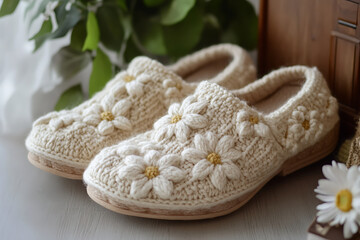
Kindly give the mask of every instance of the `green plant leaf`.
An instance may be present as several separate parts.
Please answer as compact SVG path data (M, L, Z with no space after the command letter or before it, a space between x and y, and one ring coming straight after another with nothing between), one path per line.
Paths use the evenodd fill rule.
M135 28L138 35L138 38L141 43L142 46L148 51L153 54L160 55L165 55L166 53L165 43L164 40L162 26L157 22L152 19L149 19L145 17L140 17L140 15L134 25Z
M42 1L39 5L36 11L32 16L29 22L29 28L31 28L32 24L35 20L37 18L42 15L42 14L45 10L46 9L46 5L51 1L49 0L42 0Z
M118 52L120 50L124 36L124 31L123 26L121 20L120 10L117 8L104 6L97 9L96 17L98 21L98 25L100 30L100 39L104 46L111 50Z
M164 3L166 1L164 0L143 0L144 4L148 7L155 7L160 5Z
M224 29L221 39L222 42L228 42L240 45L248 50L254 49L257 45L257 30L258 22L255 10L253 6L250 2L246 1L228 1L227 6L226 6L229 18L230 19L227 25Z
M117 5L122 9L125 10L127 10L126 1L124 0L116 0Z
M90 97L97 92L103 89L107 82L111 79L112 75L112 65L107 55L99 48L96 50L97 54L93 62L92 72L91 73L89 83L89 93Z
M170 4L163 9L161 13L161 23L164 25L172 25L177 23L184 19L192 8L194 7L196 0L172 0Z
M51 62L50 68L65 79L69 79L70 78L76 74L81 70L87 66L91 61L91 57L89 53L87 52L82 52L74 49L70 46L67 46L62 48L52 57Z
M3 1L0 11L0 17L2 17L13 13L15 10L19 2L19 0L3 0Z
M196 6L191 10L186 18L181 22L171 26L163 26L163 31L165 44L167 52L170 56L180 57L188 53L196 46L200 39L202 33L204 22L203 24L202 11L200 7Z
M75 107L83 102L84 98L81 87L80 83L79 85L76 85L68 89L64 92L62 94L58 100L55 106L55 110L58 111L65 109L71 109Z
M93 12L89 12L88 14L86 26L87 34L83 48L83 51L88 50L93 50L97 49L98 43L100 39L100 35L99 26L95 15Z
M81 20L75 26L72 31L70 45L73 49L75 49L79 51L81 51L85 41L87 33L86 32L86 25L85 21Z
M41 37L49 33L51 33L52 29L52 23L50 19L49 20L45 20L42 24L42 25L39 31L31 38L28 40L35 40L35 49L38 49L43 43L46 39L46 38Z
M127 63L131 62L131 60L137 56L142 55L142 53L137 47L134 43L132 38L130 38L127 42L127 44L124 53L124 58Z
M75 7L73 5L69 11L65 11L66 2L57 7L54 11L58 21L58 27L55 31L43 34L42 35L35 38L34 37L35 42L39 42L38 43L35 47L34 51L36 51L46 40L60 38L66 35L68 31L74 27L80 20L82 18L81 11Z

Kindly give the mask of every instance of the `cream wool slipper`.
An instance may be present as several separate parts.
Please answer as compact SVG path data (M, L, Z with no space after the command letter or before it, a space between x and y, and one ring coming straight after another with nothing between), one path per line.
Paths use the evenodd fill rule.
M256 79L256 70L247 52L241 48L230 44L221 44L202 50L180 60L174 65L167 68L156 61L143 57L139 57L133 60L126 71L120 73L106 85L106 87L92 98L72 110L66 110L58 112L52 112L40 118L34 122L33 127L26 141L26 146L29 152L28 157L31 163L41 169L63 177L74 179L81 179L83 172L93 157L104 147L110 146L137 134L150 130L155 120L165 114L170 104L181 101L187 96L193 92L200 81L206 79L230 89L240 88Z
M186 98L181 105L177 103L170 106L168 113L157 121L152 130L120 143L102 150L94 159L84 173L84 178L89 196L97 203L113 211L128 215L160 219L187 220L211 218L227 214L239 208L252 198L270 179L279 174L286 175L327 156L335 148L338 136L338 102L331 95L325 80L317 69L300 66L295 66L275 71L240 90L228 91L214 83L204 82L200 84L194 94Z

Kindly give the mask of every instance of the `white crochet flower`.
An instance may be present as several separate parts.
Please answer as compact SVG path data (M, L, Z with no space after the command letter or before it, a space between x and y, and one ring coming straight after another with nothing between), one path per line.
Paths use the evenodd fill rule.
M131 185L130 194L133 197L137 199L146 197L152 189L156 195L163 199L169 199L173 191L173 184L182 180L185 176L184 172L177 167L179 164L181 159L179 156L171 154L167 155L161 157L158 151L151 150L143 157L132 155L126 157L123 161L124 165L119 168L119 177L132 181Z
M318 213L317 214L317 221L321 223L329 223L332 227L339 224L344 225L343 232L345 238L349 238L354 234L358 232L360 221L360 169L354 165L348 170L344 164L334 162L333 160L332 165L323 166L323 174L328 179L323 179L319 180L319 184L315 191L318 195L317 198L324 202L317 206Z
M155 140L159 141L165 138L170 138L175 134L177 139L183 142L186 141L190 133L190 129L197 129L204 128L208 122L206 117L199 114L207 105L207 103L203 101L199 102L193 102L193 97L188 97L183 101L182 105L175 103L169 107L168 114L158 120L154 125L155 130L154 135Z
M338 113L338 104L336 98L333 97L326 93L322 92L318 94L318 98L320 102L321 106L320 107L324 109L325 109L325 113L326 117L330 117ZM322 117L324 117L323 114Z
M165 91L165 97L171 98L170 97L178 98L182 97L182 92L181 94L182 88L183 88L181 83L179 82L174 81L170 79L167 79L163 81L163 86L166 90Z
M139 97L143 95L144 93L143 88L145 83L149 82L151 80L150 76L144 73L139 74L133 69L127 69L129 70L123 72L119 74L119 78L121 78L125 83L125 87L129 95Z
M66 114L64 112L57 117L52 118L49 122L49 126L55 131L59 129L70 125L76 121L80 121L81 119L81 118L80 114L76 113L72 113L70 112Z
M182 153L183 158L195 164L192 170L193 180L203 179L209 176L212 183L217 189L222 190L225 186L228 180L239 179L241 173L239 167L233 162L240 158L241 154L239 151L234 148L235 144L235 139L231 136L224 136L219 140L212 132L208 132L204 135L197 134L194 139L195 148L191 148L185 149Z
M89 108L84 111L84 117L83 121L90 125L97 126L99 133L103 135L107 135L113 132L115 128L128 131L132 129L132 125L129 120L124 116L129 110L131 106L131 102L127 99L123 99L119 101L115 104L115 99L111 96L107 96L102 100L101 104L94 104Z
M254 114L249 113L248 111L242 110L238 112L236 121L237 127L238 130L240 135L244 136L248 136L253 137L251 136L257 135L263 137L269 136L270 132L270 131L269 127L265 124L263 123L258 114L254 113Z
M316 111L309 111L303 106L298 106L295 111L293 111L291 118L288 120L289 126L286 138L288 139L287 143L289 147L295 143L293 142L301 142L301 143L309 141L311 139L316 139L322 131L323 125L319 120L319 113Z

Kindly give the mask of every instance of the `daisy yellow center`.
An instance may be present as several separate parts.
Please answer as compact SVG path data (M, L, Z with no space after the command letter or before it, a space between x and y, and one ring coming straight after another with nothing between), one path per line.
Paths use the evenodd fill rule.
M218 153L212 153L207 156L207 160L211 163L215 165L223 163L221 161L221 159L220 155L216 154Z
M249 121L251 124L258 124L259 122L259 121L258 117L254 116L250 116Z
M113 121L115 117L114 116L110 111L105 111L101 113L101 119L104 120L109 121Z
M336 196L336 204L337 208L344 212L349 212L352 208L352 193L347 189L343 189L338 192Z
M126 82L130 82L136 79L135 78L135 77L131 75L127 75L122 79Z
M176 86L175 86L179 91L182 90L182 85L180 83L176 83Z
M150 179L154 178L160 174L159 169L158 171L158 167L153 166L150 166L146 167L146 168L144 173L146 177L147 176L148 179Z
M171 118L171 122L172 124L176 123L182 119L182 116L180 115L175 115Z
M309 130L310 128L310 122L309 121L305 119L302 124L302 125L305 130Z

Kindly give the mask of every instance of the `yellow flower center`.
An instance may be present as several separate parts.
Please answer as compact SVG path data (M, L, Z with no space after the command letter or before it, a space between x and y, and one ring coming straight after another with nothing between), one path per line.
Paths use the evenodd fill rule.
M207 158L208 161L215 165L220 164L222 164L221 159L221 157L216 153L212 153L208 155Z
M146 175L148 179L151 179L159 175L160 173L158 169L158 167L154 166L149 166L147 167L146 168L144 174Z
M130 82L136 79L135 78L135 77L131 75L127 75L122 79L126 82Z
M254 116L250 116L249 121L251 124L258 124L259 122L259 121L258 117Z
M180 115L176 115L171 118L171 122L172 124L176 123L182 119L182 116Z
M336 204L337 208L344 212L347 212L351 210L352 208L352 193L347 189L343 189L338 192L336 196Z
M109 121L113 121L115 118L113 114L109 111L105 111L101 113L101 119L104 120Z
M176 83L176 86L175 86L180 92L182 89L182 85L180 83Z
M309 130L310 128L310 122L309 121L305 119L302 124L302 125L305 130Z

